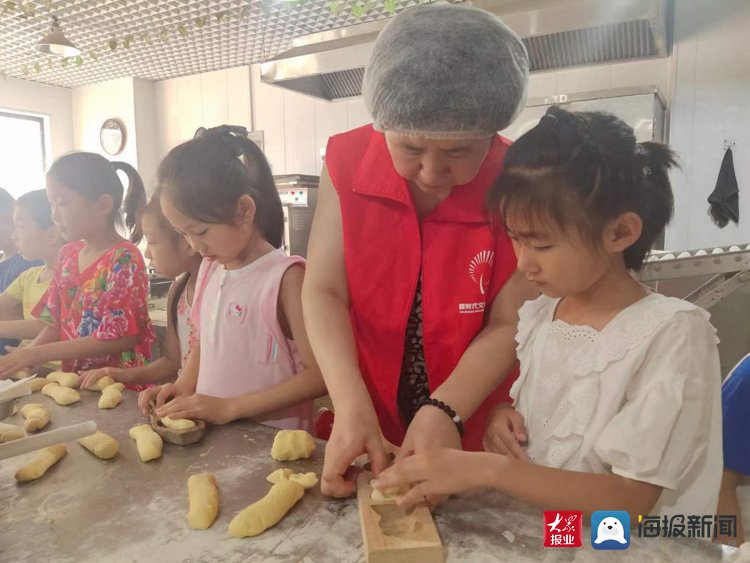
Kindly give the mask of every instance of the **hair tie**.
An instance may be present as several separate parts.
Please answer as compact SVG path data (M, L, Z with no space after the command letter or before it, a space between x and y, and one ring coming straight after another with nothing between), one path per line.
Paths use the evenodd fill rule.
M219 141L229 157L234 158L238 158L244 155L246 151L246 145L248 134L248 130L243 126L225 125L209 128L201 127L197 129L193 139L197 139L205 137L215 139Z

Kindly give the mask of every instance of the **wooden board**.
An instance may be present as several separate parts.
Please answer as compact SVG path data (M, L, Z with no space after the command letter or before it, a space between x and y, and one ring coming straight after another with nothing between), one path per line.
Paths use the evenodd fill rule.
M409 509L398 508L394 500L376 501L371 498L372 489L369 484L373 474L364 471L358 478L358 504L363 541L367 563L443 563L445 559L443 546L427 504L419 504Z

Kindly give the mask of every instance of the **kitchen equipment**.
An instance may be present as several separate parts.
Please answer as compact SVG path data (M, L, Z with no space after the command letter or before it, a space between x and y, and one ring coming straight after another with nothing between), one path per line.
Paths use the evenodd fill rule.
M28 381L35 376L26 378L13 382L6 380L0 380L0 420L8 417L13 414L13 407L16 399L25 396L30 395L32 392Z
M183 430L170 429L164 426L159 418L152 412L150 416L151 421L151 425L155 432L165 441L172 444L183 446L195 443L202 439L206 430L206 425L204 421L200 420L195 420L196 426L192 428Z
M29 452L91 435L97 431L97 424L93 421L88 421L30 436L0 445L0 460L20 455Z
M304 175L284 175L274 177L284 211L284 248L288 254L306 257L308 241L313 218L317 202L319 177Z

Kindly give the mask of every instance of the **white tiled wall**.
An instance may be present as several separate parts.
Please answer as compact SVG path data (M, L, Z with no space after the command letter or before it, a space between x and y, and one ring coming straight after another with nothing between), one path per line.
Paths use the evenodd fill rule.
M156 82L154 87L159 157L163 157L169 150L181 142L191 139L199 126L210 127L228 123L252 128L251 96L249 67L237 67L219 71L194 75Z
M253 98L253 116L256 129L264 131L265 152L272 166L274 174L291 174L296 173L318 175L322 166L321 151L325 149L329 136L369 123L370 117L361 99L357 100L330 103L260 82L260 65L253 65L251 69Z
M747 24L750 19L750 3L745 0L723 0L719 2L696 2L688 0L678 0L676 6L673 58L675 85L672 99L670 142L681 155L682 171L673 175L676 204L675 215L672 225L667 231L666 244L671 249L697 248L750 243L750 217L747 212L750 201L750 129L747 106L750 99L750 51L745 48L748 33ZM723 156L723 139L735 140L734 157L735 170L740 188L740 225L729 224L724 230L716 227L708 216L707 198L714 188Z

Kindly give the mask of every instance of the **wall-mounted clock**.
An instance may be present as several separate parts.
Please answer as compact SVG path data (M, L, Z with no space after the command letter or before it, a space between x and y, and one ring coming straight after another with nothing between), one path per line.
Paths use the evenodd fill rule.
M126 134L124 126L118 119L108 119L103 124L100 131L100 141L102 149L109 155L116 155L123 151L126 141Z

